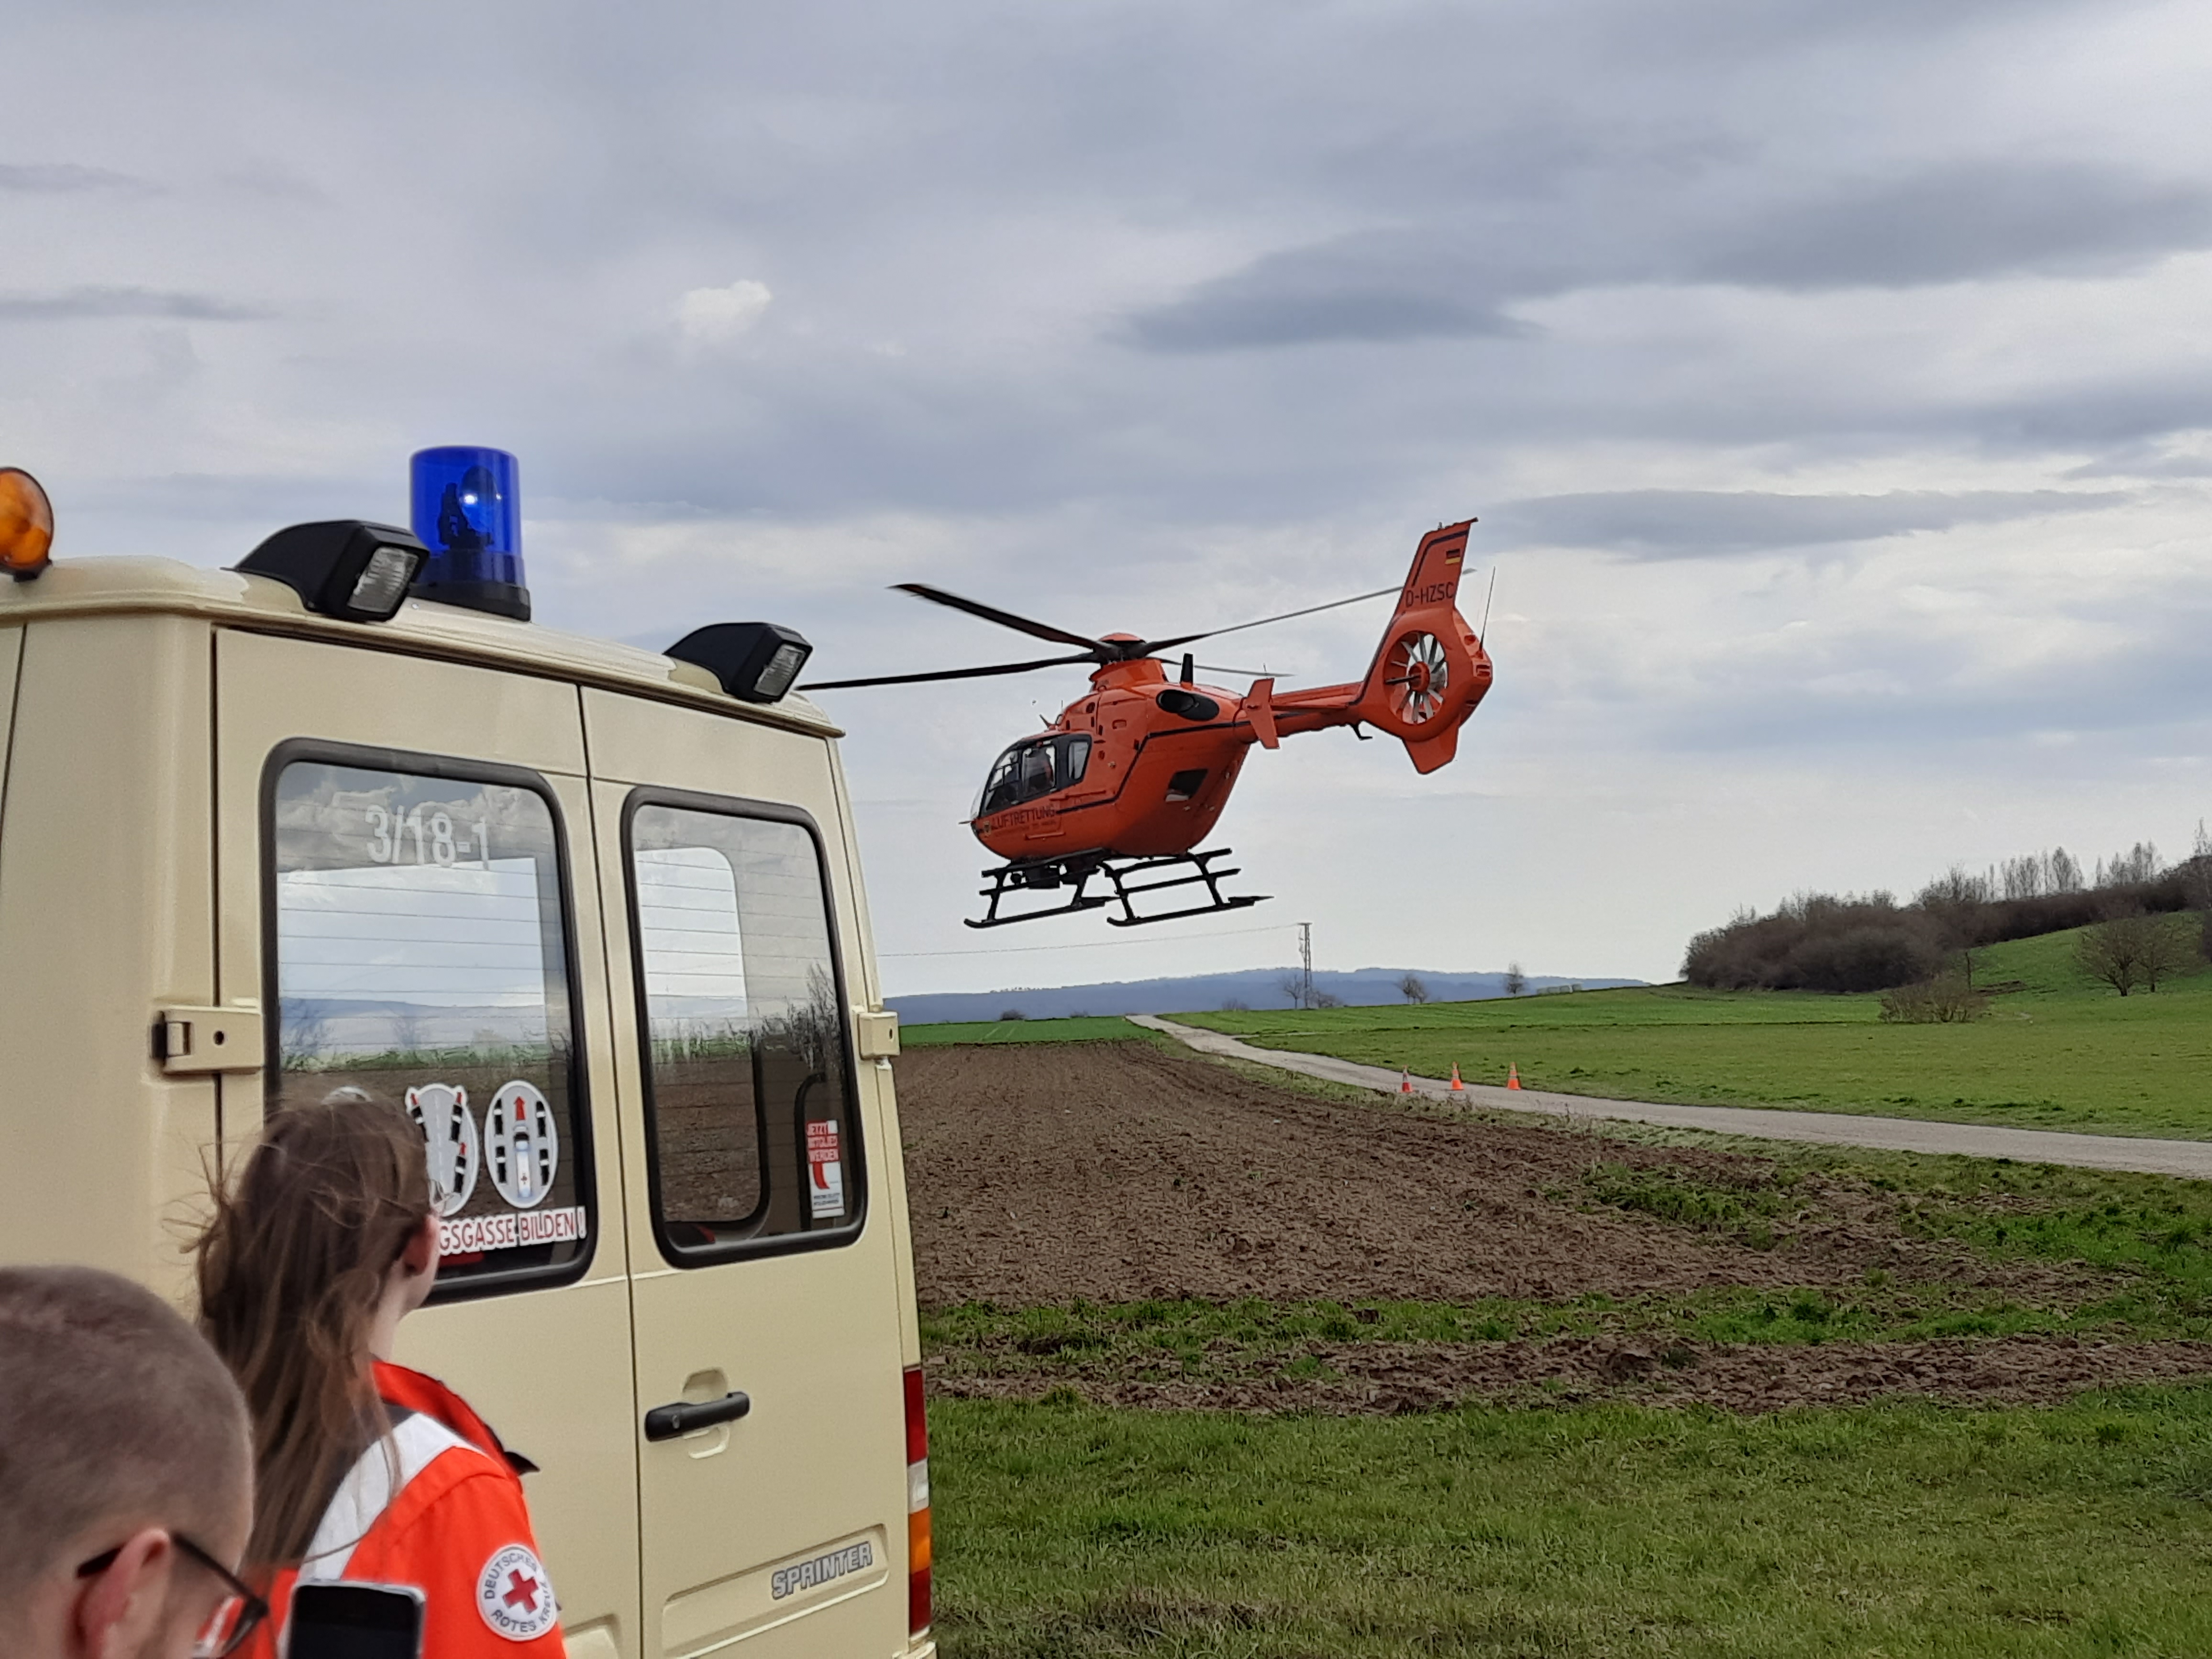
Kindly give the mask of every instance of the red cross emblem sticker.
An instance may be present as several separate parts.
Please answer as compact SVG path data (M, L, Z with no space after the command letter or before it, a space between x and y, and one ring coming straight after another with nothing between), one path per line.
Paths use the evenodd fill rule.
M552 1630L557 1619L558 1607L542 1565L529 1547L513 1543L492 1553L479 1575L477 1594L479 1612L487 1626L498 1635L518 1643L533 1640Z

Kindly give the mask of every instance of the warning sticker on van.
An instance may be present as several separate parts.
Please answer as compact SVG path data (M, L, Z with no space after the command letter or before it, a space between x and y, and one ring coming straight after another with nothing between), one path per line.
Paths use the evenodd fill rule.
M495 1095L485 1117L482 1148L495 1188L505 1200L519 1211L536 1207L550 1193L559 1167L559 1140L555 1112L544 1094L526 1081L517 1079L503 1085Z
M587 1236L588 1220L583 1206L490 1214L441 1220L440 1225L441 1254L459 1255L509 1248L581 1241Z
M431 1083L406 1090L406 1110L423 1135L433 1192L441 1214L449 1218L465 1206L476 1187L481 1159L478 1130L464 1086Z
M808 1121L806 1130L811 1214L815 1218L842 1217L845 1212L838 1124L833 1121Z

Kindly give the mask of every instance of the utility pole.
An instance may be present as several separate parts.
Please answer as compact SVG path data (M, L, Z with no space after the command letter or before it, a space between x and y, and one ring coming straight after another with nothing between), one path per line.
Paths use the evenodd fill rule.
M1314 1006L1313 974L1310 921L1298 923L1302 967L1301 1007L1310 1010Z

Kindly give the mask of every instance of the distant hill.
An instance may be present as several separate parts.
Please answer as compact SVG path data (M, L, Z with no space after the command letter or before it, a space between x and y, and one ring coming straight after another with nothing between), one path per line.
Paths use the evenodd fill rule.
M1014 1010L1029 1018L1051 1018L1078 1014L1113 1015L1218 1010L1232 1000L1255 1009L1287 1007L1291 1002L1280 988L1288 969L1273 968L1205 975L1049 988L1020 988L988 992L928 994L888 997L885 1003L908 1024L994 1020ZM1334 996L1347 1006L1402 1003L1396 985L1407 969L1364 968L1349 971L1314 973L1315 991ZM1463 1001L1502 997L1505 993L1502 973L1454 974L1413 969L1434 1001ZM1530 976L1526 982L1530 992L1576 984L1592 989L1644 984L1632 979Z

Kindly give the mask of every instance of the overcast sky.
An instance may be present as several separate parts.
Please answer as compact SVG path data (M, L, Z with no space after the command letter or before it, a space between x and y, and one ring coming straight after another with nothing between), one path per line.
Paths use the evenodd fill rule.
M286 521L404 514L406 456L426 443L489 442L519 453L539 620L659 647L705 621L768 617L807 633L823 678L1037 655L1033 643L885 591L929 580L1084 631L1186 632L1396 582L1421 531L1472 514L1476 580L1496 567L1495 686L1447 770L1419 779L1399 745L1325 732L1255 757L1218 831L1268 905L1132 936L1077 917L982 936L961 927L986 856L961 823L992 754L1084 689L1078 670L936 690L830 693L861 821L878 946L894 992L1121 978L1288 961L1297 920L1314 921L1318 963L1672 977L1691 933L1803 887L1910 890L1942 867L2061 843L2087 862L2145 836L2176 854L2212 806L2207 481L2212 475L2212 27L2199 7L2099 3L1213 3L595 5L14 6L0 147L0 461L30 466L57 498L59 556L144 550L226 564ZM1374 605L1222 642L1222 659L1311 684L1358 674L1385 619Z

